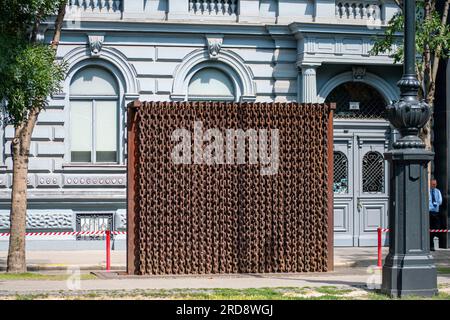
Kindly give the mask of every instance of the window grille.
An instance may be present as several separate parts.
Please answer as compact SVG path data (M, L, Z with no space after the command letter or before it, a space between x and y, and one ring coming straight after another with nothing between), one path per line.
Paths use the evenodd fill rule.
M365 154L362 161L362 174L363 192L368 193L385 193L384 169L384 165L385 165L383 157L379 152L372 152L372 151Z
M84 213L80 213L76 215L76 230L84 232L91 232L100 231L113 230L113 214L98 214ZM106 236L104 235L77 235L77 240L104 240Z
M348 160L345 154L339 151L334 152L334 164L333 189L334 193L348 193Z
M384 99L378 91L372 87L362 82L347 82L338 86L334 89L331 92L326 98L325 103L336 103L335 118L354 119L381 119L385 118L385 109L387 104ZM352 109L350 106L350 102L354 102L359 103L358 109Z

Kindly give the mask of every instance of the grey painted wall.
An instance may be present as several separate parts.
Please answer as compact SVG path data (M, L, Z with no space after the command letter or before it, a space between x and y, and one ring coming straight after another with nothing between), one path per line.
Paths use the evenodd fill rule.
M241 88L240 101L299 101L302 84L299 68L312 55L302 41L305 37L316 44L318 62L316 87L317 93L333 78L352 71L352 59L358 57L358 65L363 65L368 73L380 77L393 91L397 90L395 84L401 73L401 68L392 65L392 60L385 55L375 60L351 46L346 47L345 38L357 39L355 43L365 47L376 31L369 31L362 20L348 21L335 16L335 7L338 1L239 0L238 16L222 18L194 15L180 0L163 0L137 1L123 0L122 10L107 12L81 12L81 18L70 16L65 24L57 56L68 63L69 68L63 91L51 97L48 108L40 115L32 139L29 167L29 209L28 230L74 230L76 213L96 212L115 214L116 227L124 227L125 220L126 152L126 104L136 99L155 101L181 100L185 98L183 88L196 66L222 65ZM117 79L120 87L120 136L119 163L110 165L83 165L70 163L70 82L76 71L85 66L97 66L108 69ZM4 141L0 146L0 232L8 228L12 164L10 146L15 131L11 126L0 130L0 138ZM220 42L220 50L217 57L210 56L208 38ZM342 53L323 44L335 35L334 30L343 37L333 40ZM53 26L49 22L47 30L40 36L44 42L50 42ZM395 12L388 0L384 8L385 18ZM92 45L100 49L98 53L92 52ZM336 56L343 58L342 63L336 63ZM0 237L0 251L4 242ZM306 22L292 26L294 22Z

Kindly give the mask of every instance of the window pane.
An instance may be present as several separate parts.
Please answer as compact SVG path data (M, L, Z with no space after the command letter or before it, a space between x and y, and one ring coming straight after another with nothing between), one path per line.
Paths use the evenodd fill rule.
M96 154L97 162L117 162L117 129L117 101L96 101Z
M348 162L347 158L345 154L339 151L334 152L334 170L333 179L334 177L333 185L333 189L335 193L348 193Z
M78 72L73 78L70 89L70 95L81 95L85 96L100 95L118 95L118 89L117 82L111 74L107 71L101 68L85 68Z
M91 162L92 138L92 101L71 101L70 106L70 119L71 141L71 162Z
M195 74L192 78L189 85L189 96L194 96L215 97L232 98L235 94L233 85L229 77L223 72L217 69L213 68L204 68Z

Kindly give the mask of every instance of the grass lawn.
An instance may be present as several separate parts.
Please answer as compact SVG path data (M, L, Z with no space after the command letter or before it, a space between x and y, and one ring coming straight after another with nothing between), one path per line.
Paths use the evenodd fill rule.
M182 289L160 290L141 290L83 291L82 289L77 291L62 291L46 293L14 294L0 296L0 300L6 299L27 300L52 299L83 300L100 300L121 299L144 300L148 299L165 300L274 300L396 300L382 294L375 290L369 290L364 287L349 287L321 286L319 287L289 287L267 288L235 289L215 288L217 289ZM0 281L24 280L66 281L70 274L52 272L46 273L29 272L27 273L13 274L0 272ZM411 296L403 298L405 300L417 299L450 300L450 284L443 284L439 286L439 294L431 298L415 297ZM87 280L98 279L95 275L87 273L83 273L80 280ZM438 274L450 274L450 267L438 267Z
M54 274L36 273L32 272L22 273L10 273L0 272L0 281L9 280L51 280L56 281L66 280L71 274ZM81 280L97 279L96 275L90 274L81 274L80 276Z
M268 300L400 300L398 299L392 299L375 291L356 288L340 288L332 286L324 286L320 287L303 287L299 288L291 287L269 288L239 289L188 289L156 290L108 291L85 292L81 291L77 292L64 292L45 294L35 294L8 296L3 298L20 300L53 299L82 300L114 300L118 299L133 300L145 300L149 299L166 300ZM419 299L432 300L450 300L450 285L439 287L439 295L431 298L416 297L412 296L402 298L402 300L415 300Z
M450 267L437 267L437 270L438 274L450 274Z

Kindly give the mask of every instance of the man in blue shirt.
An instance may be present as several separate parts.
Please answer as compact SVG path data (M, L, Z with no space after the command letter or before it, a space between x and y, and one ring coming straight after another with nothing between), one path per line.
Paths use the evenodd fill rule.
M439 208L442 203L442 196L440 191L436 188L437 184L436 179L432 179L430 182L429 206L430 220L430 229L441 229L441 220L439 212ZM433 239L435 236L439 238L439 233L430 233L430 250L435 251Z

